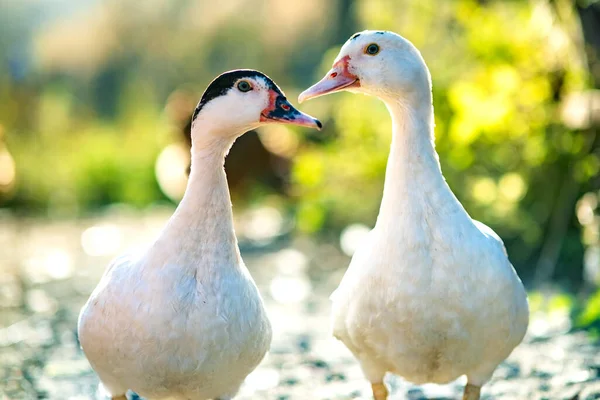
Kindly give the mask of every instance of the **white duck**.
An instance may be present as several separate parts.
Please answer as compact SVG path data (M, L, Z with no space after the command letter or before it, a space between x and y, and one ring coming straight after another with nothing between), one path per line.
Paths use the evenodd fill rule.
M207 88L194 113L191 132L192 142L192 166L186 193L174 214L156 240L142 254L120 257L112 262L81 312L78 327L79 338L84 352L112 399L125 399L125 392L130 389L149 399L203 400L233 398L245 378L262 360L271 343L271 327L255 284L241 258L234 232L230 197L223 165L225 155L237 137L247 131L268 123L286 123L321 128L319 121L296 110L273 81L260 72L251 70L235 70L220 75Z
M479 399L481 386L489 380L494 370L523 339L528 323L528 304L525 289L509 261L502 240L487 226L471 219L445 182L434 146L433 134L434 124L430 74L419 52L409 41L394 33L367 31L353 35L342 47L331 71L319 82L300 95L299 101L342 90L376 96L384 102L392 116L393 128L391 149L387 167L383 197L377 222L364 244L356 252L340 285L332 296L332 333L347 346L359 361L366 377L372 384L373 396L378 400L387 399L387 390L382 381L386 372L397 374L414 383L446 383L466 374L468 380L463 399Z

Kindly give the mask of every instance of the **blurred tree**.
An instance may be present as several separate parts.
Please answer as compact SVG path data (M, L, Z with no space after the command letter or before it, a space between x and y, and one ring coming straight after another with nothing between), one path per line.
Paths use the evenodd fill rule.
M589 180L580 180L576 175L582 164L597 163L598 158L596 154L598 143L596 129L596 123L590 118L593 113L590 101L579 105L588 108L586 121L577 125L579 130L573 132L584 145L578 157L574 158L566 170L564 176L559 194L555 202L536 269L536 283L540 284L549 280L553 277L565 238L569 233L569 227L573 222L573 215L572 211L575 207L575 203L582 190L587 190L594 177ZM589 72L590 86L597 89L600 82L600 70L597 66L600 47L600 9L597 4L592 3L587 5L575 4L575 9L581 25L583 43L578 45L581 58L586 60ZM562 69L554 72L553 86L554 100L558 102L564 101L562 90L566 71ZM565 14L564 3L551 1L555 14L559 18ZM571 32L572 43L578 43L577 36Z
M587 246L584 258L584 287L582 299L586 299L590 292L596 291L588 300L579 306L576 322L577 326L588 328L600 336L600 216L596 215L598 204L597 194L600 187L600 176L596 173L588 182L584 182L581 187L577 186L578 192L582 190L589 191L578 200L576 214L582 227L582 241ZM587 111L585 115L587 124L581 134L587 136L587 148L586 157L581 162L593 160L597 163L600 156L598 132L599 123L597 114L600 97L598 90L600 86L600 8L599 2L577 2L576 8L581 24L584 42L584 46L591 84L595 90L587 92L586 101L581 106Z

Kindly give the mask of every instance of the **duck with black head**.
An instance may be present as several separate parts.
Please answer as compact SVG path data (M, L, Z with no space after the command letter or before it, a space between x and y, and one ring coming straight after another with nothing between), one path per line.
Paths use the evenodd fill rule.
M185 195L171 218L155 240L142 252L119 257L109 265L100 282L81 311L78 326L79 339L85 355L113 400L124 400L126 391L130 389L149 399L198 400L211 399L232 400L247 375L256 368L269 348L271 340L271 328L260 294L241 257L234 231L230 196L223 164L225 156L237 137L249 130L272 123L291 124L320 129L322 123L293 107L278 86L263 73L252 70L236 70L222 74L209 84L193 114L191 130L191 170Z

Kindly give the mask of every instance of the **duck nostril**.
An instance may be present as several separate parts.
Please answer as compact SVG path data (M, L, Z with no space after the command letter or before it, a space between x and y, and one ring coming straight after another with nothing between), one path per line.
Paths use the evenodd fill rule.
M284 104L280 106L282 107L281 108L286 111L289 111L290 110L290 106Z
M335 78L338 74L337 72L334 72L330 74L330 76L331 78Z

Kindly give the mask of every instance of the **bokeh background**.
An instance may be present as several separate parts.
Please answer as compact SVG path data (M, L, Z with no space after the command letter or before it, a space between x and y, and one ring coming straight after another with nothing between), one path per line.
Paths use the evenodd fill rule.
M189 120L195 104L211 79L225 70L250 67L265 72L279 84L294 103L299 92L321 77L349 35L363 29L391 30L404 35L420 49L432 73L436 122L436 144L447 181L471 215L492 227L504 239L512 261L528 288L537 332L549 332L552 326L565 335L581 331L592 344L600 333L600 219L598 208L600 181L600 90L600 3L592 0L446 0L304 0L300 2L273 0L145 0L0 0L0 341L5 378L14 384L5 388L9 399L22 392L61 399L59 386L40 388L66 357L75 360L85 379L85 389L74 385L72 393L89 391L96 381L80 355L55 355L54 347L77 348L74 326L77 312L98 279L106 262L130 245L150 240L170 215L184 192L189 161ZM296 308L326 316L329 309L310 310L336 286L357 243L374 224L379 207L390 140L391 122L384 105L373 98L339 93L303 104L301 108L325 122L322 133L277 125L246 134L236 142L226 162L238 233L244 255L273 267L253 270L268 302L285 314Z

